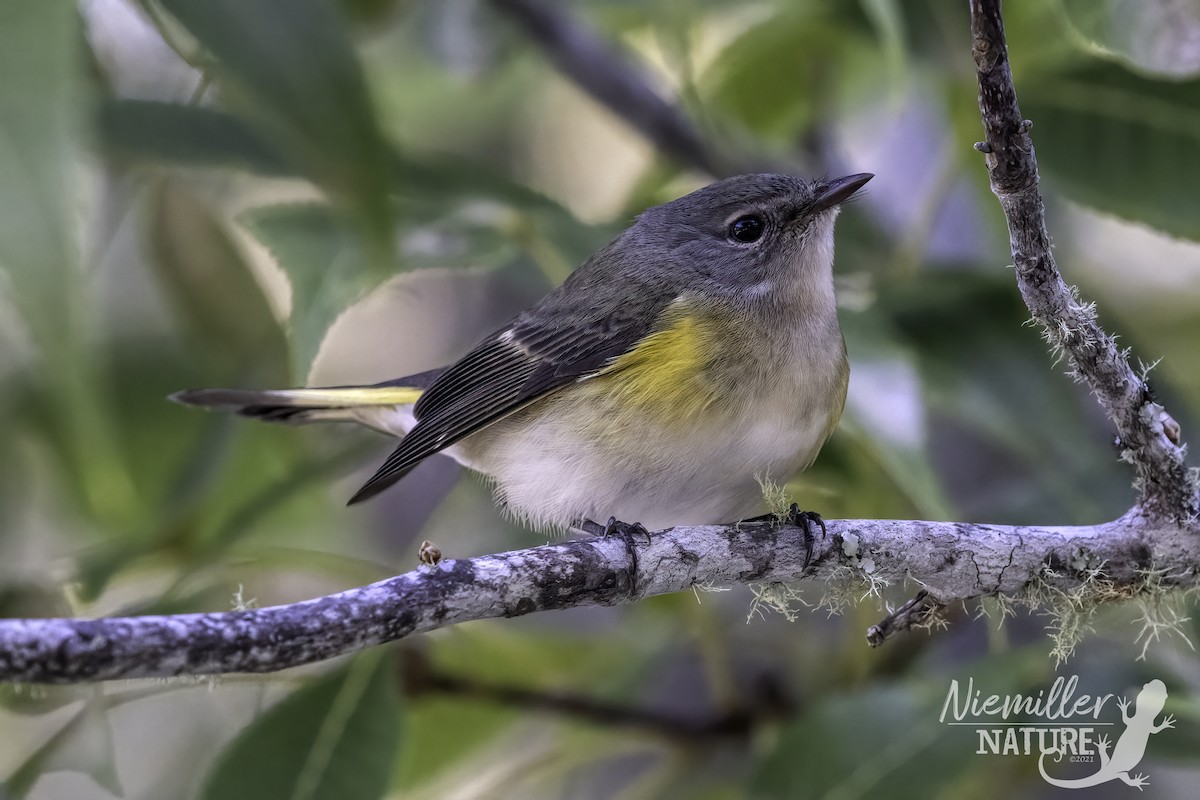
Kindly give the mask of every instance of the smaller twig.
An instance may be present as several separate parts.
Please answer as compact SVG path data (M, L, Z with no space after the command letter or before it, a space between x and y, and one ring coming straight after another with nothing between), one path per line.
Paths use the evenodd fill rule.
M628 727L671 738L691 741L748 737L762 722L776 720L794 713L795 708L776 681L768 681L758 688L754 702L711 716L684 716L666 711L610 702L570 692L551 692L481 681L470 677L439 672L419 649L407 648L401 652L402 688L408 697L437 694L511 707L524 711L540 711L574 718L598 725Z
M164 44L182 61L201 75L201 86L207 87L209 66L206 62L206 57L201 48L184 46L178 39L170 23L158 6L153 0L138 0L137 4Z
M201 70L197 84L190 95L186 103L189 106L198 106L202 101L207 91L211 87L213 80L212 75L207 71Z
M1030 132L1033 124L1021 115L1009 63L1000 0L970 0L974 58L979 86L978 100L986 138L974 147L985 155L992 190L1000 203L1009 227L1010 245L1018 286L1032 317L1043 327L1045 337L1055 350L1067 354L1073 373L1085 381L1116 428L1124 458L1135 466L1140 506L1151 514L1185 525L1200 516L1200 488L1187 466L1179 426L1154 397L1146 381L1132 368L1126 354L1099 324L1092 306L1084 303L1058 272L1045 223L1045 209L1039 189L1038 167Z
M936 602L927 591L923 590L916 595L867 631L867 641L873 648L883 644L892 636L897 633L907 632L913 628L928 625L944 606Z

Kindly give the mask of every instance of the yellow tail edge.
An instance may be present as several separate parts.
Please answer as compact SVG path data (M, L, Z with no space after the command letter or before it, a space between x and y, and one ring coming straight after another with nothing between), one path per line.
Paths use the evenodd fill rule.
M401 406L414 404L424 392L422 388L395 386L363 386L359 387L336 387L269 390L247 390L214 388L181 391L170 396L172 401L189 406L228 411L252 417L279 422L300 422L337 418L337 414L321 413L375 406Z

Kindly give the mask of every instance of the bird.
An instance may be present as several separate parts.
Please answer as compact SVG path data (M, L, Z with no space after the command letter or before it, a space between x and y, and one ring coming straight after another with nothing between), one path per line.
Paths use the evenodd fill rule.
M784 482L812 464L843 413L850 368L837 314L833 280L834 226L841 206L874 176L861 173L833 179L809 179L785 174L749 174L727 178L642 212L624 231L593 254L560 285L448 366L371 385L266 390L192 389L171 396L174 401L278 423L354 422L400 438L398 446L350 500L351 504L369 499L401 479L426 458L442 452L487 478L499 506L533 530L644 531L683 525L721 524L756 518L765 510L764 480Z

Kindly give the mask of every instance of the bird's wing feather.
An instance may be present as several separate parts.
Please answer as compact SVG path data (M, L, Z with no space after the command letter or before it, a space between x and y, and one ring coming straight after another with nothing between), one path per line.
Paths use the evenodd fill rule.
M643 296L634 304L613 304L608 308L579 308L566 305L537 308L516 318L512 324L491 335L443 373L424 392L413 410L417 423L371 479L351 498L350 503L360 502L385 489L426 458L540 398L593 373L630 350L655 329L658 319L674 298L665 294L650 298Z

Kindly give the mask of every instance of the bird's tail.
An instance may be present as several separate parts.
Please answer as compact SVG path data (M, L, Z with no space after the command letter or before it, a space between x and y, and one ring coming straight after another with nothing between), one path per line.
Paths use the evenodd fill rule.
M199 389L182 391L170 396L171 400L186 405L231 412L265 421L290 424L332 421L353 421L384 429L391 434L401 433L391 425L379 425L375 418L386 410L411 406L443 370L435 370L375 385L284 389L275 390Z

